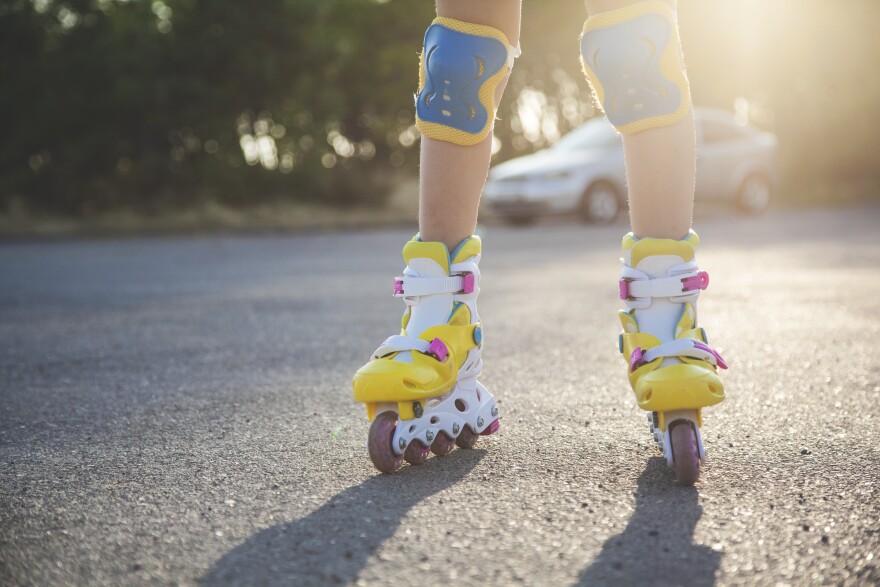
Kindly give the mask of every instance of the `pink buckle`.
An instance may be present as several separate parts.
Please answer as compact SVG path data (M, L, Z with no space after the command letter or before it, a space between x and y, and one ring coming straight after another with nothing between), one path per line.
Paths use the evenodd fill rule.
M706 290L709 284L709 274L705 271L701 271L696 275L682 279L682 291L687 292L697 290Z
M722 356L718 352L706 345L701 342L695 341L694 343L694 347L707 352L714 356L716 360L717 366L723 369L728 369L728 366Z
M640 347L636 347L633 351L631 355L629 364L630 372L633 372L640 367L645 363L644 358L644 353Z
M398 295L403 295L403 280L401 279L395 278L394 282L394 286L393 295L397 296Z
M461 293L466 294L470 294L474 292L475 288L475 277L473 273L466 273L462 275L463 283Z
M629 293L629 283L633 280L625 278L621 278L619 281L619 296L621 300L632 300Z
M434 338L429 345L428 349L425 352L426 355L432 356L440 362L444 363L448 355L448 348L442 340L438 338Z

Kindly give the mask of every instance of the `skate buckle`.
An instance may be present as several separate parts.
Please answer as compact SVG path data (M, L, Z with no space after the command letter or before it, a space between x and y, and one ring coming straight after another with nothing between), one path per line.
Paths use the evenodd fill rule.
M424 354L428 355L433 357L443 364L448 356L448 349L445 343L440 338L434 338L429 345Z
M619 281L619 296L621 300L625 300L630 301L636 299L630 295L629 288L629 283L634 280L630 278L621 278Z
M709 284L709 274L705 271L699 271L696 275L681 279L683 292L688 292L698 290L706 290Z
M393 295L395 296L399 295L403 295L403 278L394 278L394 284Z
M694 341L693 346L698 349L702 350L710 354L715 358L716 362L716 366L722 369L728 369L728 366L723 358L720 353L719 353L707 345L703 343L698 341Z
M644 353L641 347L636 347L633 351L630 358L630 372L633 372L645 363L644 357Z
M460 293L465 294L470 294L474 292L475 288L475 277L473 273L462 273L462 289Z

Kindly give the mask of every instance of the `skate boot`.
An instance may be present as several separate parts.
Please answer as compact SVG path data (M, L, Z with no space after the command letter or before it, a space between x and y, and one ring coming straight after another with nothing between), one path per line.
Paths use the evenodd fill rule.
M481 243L478 236L468 237L450 253L443 242L421 242L417 236L403 248L404 261L407 265L401 277L395 277L394 296L402 298L407 307L403 316L401 334L388 337L373 354L370 361L356 372L353 380L354 400L366 404L368 418L372 421L368 441L369 454L375 466L382 472L392 473L405 461L414 464L424 463L430 451L439 456L447 455L456 444L464 449L472 447L480 435L488 435L499 429L498 410L494 398L476 379L481 369L482 332L476 305L479 292Z
M637 238L630 233L623 238L623 264L620 282L620 295L628 309L619 311L623 329L619 337L619 348L629 367L629 380L640 408L646 410L654 437L680 484L691 485L697 481L705 454L701 434L702 408L719 403L724 400L724 389L716 368L727 369L724 359L709 346L705 330L698 325L696 306L698 296L709 284L708 274L698 269L695 258L699 237L692 230L684 240Z

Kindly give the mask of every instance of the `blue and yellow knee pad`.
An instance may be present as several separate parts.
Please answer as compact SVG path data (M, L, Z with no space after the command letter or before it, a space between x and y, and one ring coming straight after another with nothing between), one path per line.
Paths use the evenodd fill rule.
M594 91L597 101L610 121L620 133L629 134L653 128L671 125L683 119L690 108L690 94L688 81L683 66L675 13L666 3L658 0L649 0L592 16L586 21L581 38L581 54L583 69Z
M491 131L495 115L495 90L510 69L511 47L504 33L490 26L475 24L438 16L426 31L423 52L421 56L419 89L416 99L416 126L424 136L461 145L473 145L482 141Z

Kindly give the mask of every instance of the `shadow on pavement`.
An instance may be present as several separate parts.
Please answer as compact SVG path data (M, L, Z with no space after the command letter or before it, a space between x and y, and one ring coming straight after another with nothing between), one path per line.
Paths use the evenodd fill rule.
M420 467L406 466L395 475L377 475L336 495L317 510L301 519L273 526L257 533L219 559L202 579L204 585L256 584L261 585L327 585L353 582L372 554L394 533L409 510L423 500L461 481L485 455L484 450L457 450L447 457L430 459Z
M675 484L663 458L657 457L650 459L645 469L638 479L635 510L623 532L607 539L597 559L581 574L578 586L610 585L672 585L713 586L722 555L708 547L693 543L693 533L703 510L698 501L698 491L693 487L682 487Z

